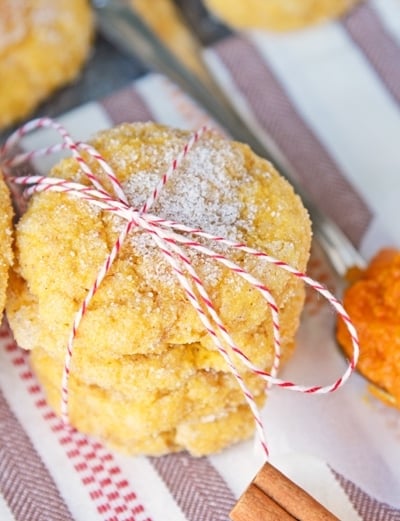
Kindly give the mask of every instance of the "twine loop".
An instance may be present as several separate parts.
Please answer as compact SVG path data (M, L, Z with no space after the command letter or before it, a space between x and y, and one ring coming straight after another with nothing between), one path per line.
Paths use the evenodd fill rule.
M269 453L259 409L251 392L246 385L230 353L235 354L248 369L265 380L268 386L275 385L289 390L310 394L326 394L336 391L348 380L356 365L359 355L359 344L356 330L344 307L327 288L304 273L282 261L250 247L243 243L232 241L180 223L153 215L149 211L170 178L179 168L183 160L205 132L205 127L194 133L163 175L143 206L138 209L131 207L122 186L110 165L105 160L92 146L74 140L61 124L49 118L39 118L22 126L8 138L0 150L0 165L11 182L26 187L24 193L28 196L38 192L52 191L65 193L84 200L104 211L111 212L124 220L125 225L100 268L94 281L75 315L66 348L61 391L61 413L64 423L68 424L69 417L68 408L69 397L68 386L74 343L80 324L89 307L91 301L111 267L130 231L136 227L149 234L169 264L206 330L237 381L252 412L260 442L267 458ZM193 237L223 244L233 251L238 250L261 259L288 272L310 286L328 301L347 326L352 342L353 353L343 374L334 383L324 386L306 386L283 380L277 377L280 359L280 339L279 310L274 298L266 285L228 258L197 241ZM255 365L234 342L213 304L204 286L184 249L192 249L223 265L245 280L260 292L267 304L272 317L274 352L273 364L269 372ZM44 176L11 176L11 170L20 164L62 150L69 150L87 179L90 185ZM61 143L28 152L13 154L14 149L25 135L40 128L51 128L61 136ZM81 151L85 152L100 165L112 189L108 191L82 156Z

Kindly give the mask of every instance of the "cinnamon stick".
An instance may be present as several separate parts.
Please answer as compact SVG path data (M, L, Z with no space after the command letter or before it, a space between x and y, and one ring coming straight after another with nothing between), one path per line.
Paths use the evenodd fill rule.
M248 488L241 497L229 515L232 521L273 521L277 520L287 521L291 520L304 521L340 521L335 516L306 492L290 480L277 469L267 462L258 473Z
M234 521L296 521L296 518L286 512L282 507L267 496L252 482L245 493L240 499L233 509L230 514L230 518Z

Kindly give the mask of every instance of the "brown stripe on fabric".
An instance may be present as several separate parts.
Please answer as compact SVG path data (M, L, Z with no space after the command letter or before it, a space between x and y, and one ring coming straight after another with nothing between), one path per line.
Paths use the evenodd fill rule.
M398 103L400 103L400 47L393 37L387 32L382 22L373 9L368 3L363 3L343 19L343 24L354 42L363 52L387 89Z
M165 483L177 503L189 521L227 521L228 515L236 501L229 487L207 458L194 458L185 453L180 453L163 456L159 458L149 458L158 473Z
M154 119L154 118L149 108L141 96L136 91L133 86L130 86L121 90L106 97L100 102L112 121L116 125L126 122L143 121L148 121Z
M372 215L368 207L340 170L334 160L299 114L280 83L256 48L245 38L234 36L221 41L214 49L231 74L233 81L247 100L257 120L296 171L302 184L309 193L311 198L317 203L326 214L330 215L356 245L359 244L370 222Z
M349 498L360 517L365 520L370 521L400 521L400 510L379 502L368 495L352 482L343 477L342 475L331 469L332 472L339 483Z
M16 521L73 521L70 511L61 496L54 481L21 425L9 407L3 395L0 390L0 489Z

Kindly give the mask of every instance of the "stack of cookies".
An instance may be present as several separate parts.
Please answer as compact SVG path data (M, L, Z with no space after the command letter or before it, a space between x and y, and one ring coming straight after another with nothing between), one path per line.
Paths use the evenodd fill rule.
M92 300L79 328L74 347L69 385L69 418L72 425L129 454L162 454L186 449L194 455L209 454L250 436L254 430L254 422L243 394L177 279L170 265L147 232L135 227L125 241L111 269ZM116 239L126 223L121 218L65 193L44 192L34 195L16 230L16 262L12 273L7 304L7 315L17 341L23 347L30 350L32 363L53 407L60 412L62 374L67 343L74 317ZM304 270L309 256L311 233L309 218L299 198L268 162L258 157L245 145L229 141L208 130L195 145L166 185L150 210L152 214L237 241L282 259L300 270ZM192 134L150 123L124 125L99 133L91 142L114 170L132 207L141 208L172 161L183 149ZM185 250L223 322L237 345L260 367L269 370L274 356L271 314L260 292L227 268L194 250ZM304 287L298 279L260 259L211 241L207 246L233 260L268 286L280 309L283 356L287 359L292 351L304 298ZM50 171L51 176L87 183L75 159L65 159ZM265 382L253 374L236 359L239 370L259 405L265 400ZM93 172L102 180L105 176L97 163L87 158Z

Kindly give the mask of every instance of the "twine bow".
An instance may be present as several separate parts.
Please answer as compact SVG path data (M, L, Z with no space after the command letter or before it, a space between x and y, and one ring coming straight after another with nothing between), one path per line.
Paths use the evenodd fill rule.
M174 221L163 219L148 212L169 179L178 170L183 160L204 133L205 127L193 134L181 152L173 161L141 208L137 209L131 207L122 187L111 167L93 147L85 143L75 142L62 125L48 118L39 118L24 125L10 136L0 150L0 163L11 182L28 187L23 191L28 196L38 192L50 191L66 193L84 200L127 221L98 272L95 280L75 316L67 344L62 380L61 413L63 421L68 425L68 384L74 344L78 329L91 301L107 274L132 228L137 227L149 234L173 270L189 301L196 311L203 325L237 381L253 414L260 442L267 458L268 452L261 415L251 391L247 387L230 353L235 354L248 369L265 380L268 386L274 385L298 392L312 394L324 394L333 392L338 389L348 380L358 360L359 352L358 336L349 316L339 301L320 283L282 261L238 242L232 241ZM332 384L325 386L305 386L277 378L280 358L280 338L279 311L274 298L266 285L228 258L192 238L203 238L211 242L223 244L232 250L238 250L261 259L288 272L310 286L328 301L347 326L352 341L353 353L343 374ZM226 267L257 289L266 301L272 316L274 358L271 370L267 372L253 364L232 339L213 304L206 289L185 252L187 248L194 250ZM43 176L29 176L9 177L10 170L24 162L57 152L64 149L70 150L90 184L86 185L62 179ZM12 151L24 135L41 128L50 128L58 132L62 139L60 143L34 151L12 155ZM108 191L91 169L79 151L84 151L99 164L112 187Z

